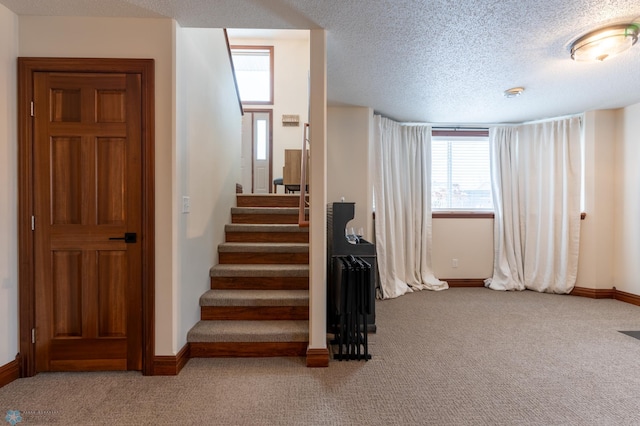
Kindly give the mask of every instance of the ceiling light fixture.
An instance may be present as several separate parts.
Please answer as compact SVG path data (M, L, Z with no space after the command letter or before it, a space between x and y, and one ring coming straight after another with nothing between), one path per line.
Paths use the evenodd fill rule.
M513 98L518 96L524 92L524 87L515 87L504 91L503 95L507 98Z
M636 42L638 38L639 28L638 24L620 24L599 29L588 33L582 36L572 43L570 47L571 58L577 61L603 61L616 55L632 47Z

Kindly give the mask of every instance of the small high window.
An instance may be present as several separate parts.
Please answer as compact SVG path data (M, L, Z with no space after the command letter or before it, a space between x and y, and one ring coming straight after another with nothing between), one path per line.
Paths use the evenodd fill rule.
M241 100L243 104L258 104L273 105L273 46L231 46L231 53Z

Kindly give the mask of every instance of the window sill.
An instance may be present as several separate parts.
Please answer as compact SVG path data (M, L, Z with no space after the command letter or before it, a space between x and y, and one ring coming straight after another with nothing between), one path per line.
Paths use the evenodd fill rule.
M490 211L432 211L432 218L442 219L453 218L463 218L467 219L471 218L476 219L488 219L486 218L494 219L494 212Z
M432 218L442 219L443 218L472 218L477 219L494 218L494 212L486 212L480 211L476 212L470 211L432 211ZM586 216L586 212L582 212L580 216L581 220L585 220Z
M432 211L432 218L442 219L443 218L468 218L479 219L494 218L494 212L474 212L470 211L466 212L446 211L440 211L436 212ZM580 216L581 220L585 220L586 216L586 212L582 212ZM373 219L375 219L375 212L373 212Z

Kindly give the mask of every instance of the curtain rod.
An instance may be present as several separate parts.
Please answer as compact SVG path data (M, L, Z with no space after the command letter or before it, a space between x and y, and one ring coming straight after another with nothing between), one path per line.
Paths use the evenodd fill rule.
M415 122L399 122L394 119L374 111L374 114L397 122L402 125L422 125L431 126L433 130L469 131L483 131L487 130L491 127L511 127L529 124L535 124L550 121L561 120L569 118L578 117L582 120L584 116L584 113L579 113L528 121L509 123L475 123L463 124L449 125L441 123Z
M579 118L581 123L583 122L584 118L584 113L578 113L576 114L572 114L554 117L551 117L540 119L515 123L510 123L496 124L491 127L514 127L523 125L538 124L547 122L563 120L573 118Z
M457 126L453 127L449 126L444 127L436 126L431 126L432 130L449 131L454 131L454 132L458 131L462 132L469 131L487 131L489 127L471 127Z
M572 118L579 118L582 122L584 115L584 113L580 113L576 114L573 114L556 117L540 119L538 120L527 121L519 124L535 124L542 123L550 121L562 120Z
M402 125L423 125L430 126L436 130L447 130L460 131L464 130L471 131L485 131L489 129L489 127L501 126L505 124L503 123L440 123L418 122L402 122L374 110L374 114L398 123Z

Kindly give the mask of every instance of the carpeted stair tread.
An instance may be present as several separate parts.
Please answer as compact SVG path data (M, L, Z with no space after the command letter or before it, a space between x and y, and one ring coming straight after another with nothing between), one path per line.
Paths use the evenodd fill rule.
M226 232L279 232L302 233L308 233L308 227L301 227L296 224L228 224L224 227Z
M309 277L309 266L297 264L245 264L219 264L214 266L210 270L210 276L213 277Z
M187 341L192 343L195 342L308 342L308 321L275 321L200 321L188 332Z
M308 290L209 290L200 297L200 306L308 306L309 302L309 297Z
M218 246L218 252L235 253L308 253L309 249L309 243L247 243L225 242Z

